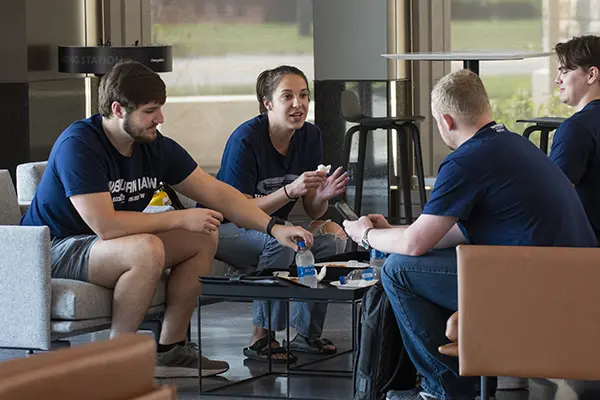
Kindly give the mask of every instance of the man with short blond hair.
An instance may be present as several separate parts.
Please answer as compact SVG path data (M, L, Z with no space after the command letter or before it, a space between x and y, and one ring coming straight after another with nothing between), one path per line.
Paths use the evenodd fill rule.
M467 70L460 70L441 79L434 87L431 94L432 106L437 108L431 112L435 115L448 114L454 115L466 124L476 124L479 117L490 113L491 107L485 88L477 75Z
M369 215L354 222L344 221L344 226L354 241L390 254L384 266L382 281L395 313L407 352L423 378L420 387L410 391L388 393L388 399L398 400L471 399L476 396L476 379L459 376L458 359L438 353L438 347L447 343L444 333L447 319L457 310L457 265L455 248L458 244L536 246L592 247L596 245L596 239L575 191L562 172L537 147L521 136L513 133L494 121L485 89L479 77L471 71L461 70L443 77L434 88L432 94L432 108L442 139L454 152L447 156L440 166L434 190L421 215L411 226L390 226L382 215Z

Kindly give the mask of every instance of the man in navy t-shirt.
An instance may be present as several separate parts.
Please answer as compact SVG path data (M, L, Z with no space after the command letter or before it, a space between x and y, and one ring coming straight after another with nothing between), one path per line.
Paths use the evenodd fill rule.
M560 125L554 136L550 157L563 171L574 186L582 202L596 236L600 242L600 36L580 36L556 45L556 50L559 60L559 65L556 82L559 86L561 101L575 108L576 113Z
M119 63L102 78L99 89L99 114L72 124L58 138L52 149L47 166L30 208L22 220L23 225L49 225L52 239L52 277L79 280L114 289L111 337L126 332L136 332L149 307L164 268L170 270L167 291L166 309L158 348L156 377L197 376L199 360L203 376L221 373L229 368L226 362L210 360L200 355L193 343L186 343L187 328L200 291L199 276L209 275L218 240L217 230L224 216L242 226L268 233L285 245L296 249L294 239L300 237L312 243L312 235L301 228L273 224L274 220L246 199L240 192L205 173L182 147L157 131L157 125L163 122L162 106L166 98L165 84L158 75L139 63L128 61ZM214 209L189 209L157 214L142 213L161 181L170 184L179 192Z
M507 130L504 126L493 121L490 104L484 86L477 75L466 69L444 76L435 86L432 93L432 111L444 142L454 150L441 164L433 192L421 215L412 225L405 227L391 227L380 214L362 217L356 222L343 222L353 240L391 254L384 265L382 281L395 313L408 354L423 377L421 387L412 391L391 394L390 398L415 399L458 399L475 397L475 380L459 376L458 359L439 354L438 347L448 342L444 335L446 321L457 308L457 264L455 247L462 243L483 245L595 247L597 242L582 205L572 185L558 167L526 139Z

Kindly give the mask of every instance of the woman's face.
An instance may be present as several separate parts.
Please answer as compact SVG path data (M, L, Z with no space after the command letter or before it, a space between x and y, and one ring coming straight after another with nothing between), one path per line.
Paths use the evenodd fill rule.
M294 74L286 74L280 81L273 93L271 101L265 99L265 105L267 109L270 123L274 124L278 127L291 130L296 130L301 128L305 122L308 111L309 103L309 91L305 81L302 77Z

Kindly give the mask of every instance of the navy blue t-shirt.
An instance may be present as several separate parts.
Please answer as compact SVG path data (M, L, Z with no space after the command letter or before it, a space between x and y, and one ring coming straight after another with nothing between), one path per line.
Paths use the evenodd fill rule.
M93 234L92 230L82 219L69 199L70 196L95 193L110 192L115 211L142 211L150 201L160 181L173 185L180 183L196 168L197 164L185 150L173 140L158 133L156 140L147 144L134 144L132 155L128 158L119 153L106 136L101 125L102 117L97 114L87 119L73 122L59 137L52 148L47 166L30 207L20 223L24 225L37 226L45 225L49 226L52 237L62 238L80 234Z
M600 100L594 100L561 124L555 133L550 156L551 160L560 167L574 185L596 235L600 243Z
M303 126L295 132L292 137L288 152L285 156L278 152L271 142L268 127L268 116L260 115L244 123L235 130L227 141L217 178L222 181L234 187L243 193L255 197L265 196L278 190L284 185L291 183L304 172L316 170L318 166L322 161L323 154L322 135L320 130L315 125L305 122ZM294 204L290 202L272 214L286 219Z
M481 129L442 162L431 198L426 205L423 214L458 217L460 228L472 244L485 245L560 246L571 247L595 247L597 242L582 205L572 185L556 165L533 144L523 137L507 130L503 125L492 122Z

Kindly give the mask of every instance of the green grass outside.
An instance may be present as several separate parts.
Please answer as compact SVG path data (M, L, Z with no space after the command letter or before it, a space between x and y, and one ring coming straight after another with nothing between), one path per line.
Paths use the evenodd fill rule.
M174 52L176 57L226 54L231 53L254 54L265 53L313 53L312 37L299 37L296 25L258 24L242 24L207 23L203 24L153 25L153 42L158 43L169 43L174 45ZM524 20L520 21L452 21L452 50L488 50L511 49L541 50L541 22L537 20ZM531 98L531 74L525 73L521 75L493 76L481 76L493 101L503 104L502 109L514 105L514 111L510 114L522 114L520 106L513 99ZM216 86L193 86L171 87L168 91L169 96L202 95L230 95L254 93L254 83L246 85ZM505 119L514 119L512 115Z
M541 19L533 19L529 20L518 20L512 21L500 20L478 21L453 21L451 24L451 46L453 51L480 50L519 50L542 51L542 23Z
M255 93L255 87L252 83L251 85L197 85L175 86L167 87L167 96L198 96L221 95L250 95Z
M275 53L285 54L294 53L304 54L313 52L313 37L299 37L296 25L264 24L236 24L214 23L204 23L202 24L154 25L152 30L153 42L163 44L173 44L174 57L229 54L227 53L248 54Z
M496 99L509 98L515 95L520 94L529 97L531 96L531 90L532 78L531 74L525 74L521 75L504 75L488 76L482 75L481 78L485 86L490 99Z
M254 84L250 84L248 85L200 85L194 86L190 85L184 86L177 86L167 87L167 96L187 96L220 95L254 95L256 89ZM314 85L311 81L309 84L309 89L311 93L311 100L314 100Z
M247 24L204 23L200 24L183 24L173 25L155 24L152 31L154 43L174 45L174 56L179 57L226 54L230 53L245 54L276 53L285 54L293 53L306 54L313 52L313 37L299 37L297 26L290 24ZM541 50L541 19L507 21L503 20L477 21L455 21L451 23L451 44L453 50L489 50L516 49L537 51Z

